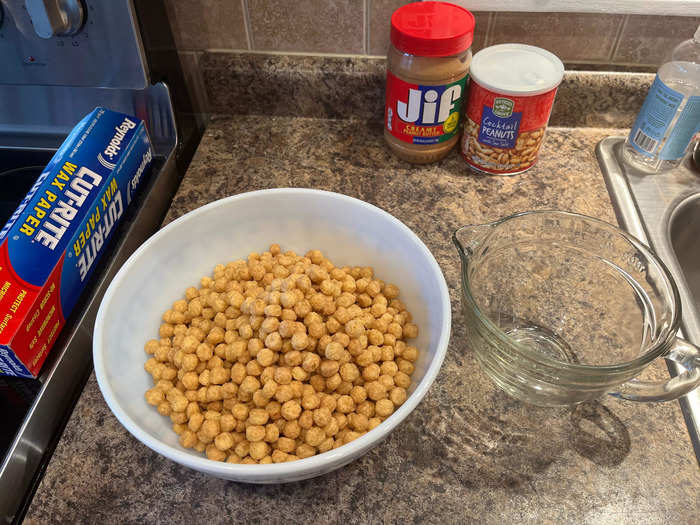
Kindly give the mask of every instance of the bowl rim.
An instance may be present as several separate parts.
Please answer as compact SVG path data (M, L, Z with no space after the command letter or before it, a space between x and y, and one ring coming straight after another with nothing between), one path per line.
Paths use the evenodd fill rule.
M247 192L219 199L188 212L159 230L150 237L127 259L113 279L103 296L96 318L92 338L94 370L99 388L108 406L117 419L133 436L152 450L184 466L221 477L243 481L260 481L272 478L282 482L287 478L294 478L315 472L324 473L333 469L344 461L348 462L376 445L413 411L423 398L434 381L446 355L451 329L451 305L449 292L443 273L433 255L417 235L401 221L381 208L356 198L330 191L301 188L274 188ZM240 200L253 199L267 194L311 195L347 202L383 216L405 233L426 259L437 277L442 309L444 313L435 355L429 365L423 378L409 397L392 415L374 429L349 443L330 451L295 461L275 464L254 465L227 463L213 460L181 450L153 437L147 432L122 409L109 383L102 350L104 334L105 314L112 297L129 271L146 251L161 237L185 222L207 213L211 210Z

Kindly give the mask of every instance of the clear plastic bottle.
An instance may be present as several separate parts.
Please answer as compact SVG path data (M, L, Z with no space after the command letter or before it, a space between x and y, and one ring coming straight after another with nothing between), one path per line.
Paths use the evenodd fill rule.
M696 133L700 132L700 26L693 38L681 43L673 50L669 59L659 69L652 86L623 147L623 158L626 163L648 173L655 173L669 170L678 166L690 148L690 143Z

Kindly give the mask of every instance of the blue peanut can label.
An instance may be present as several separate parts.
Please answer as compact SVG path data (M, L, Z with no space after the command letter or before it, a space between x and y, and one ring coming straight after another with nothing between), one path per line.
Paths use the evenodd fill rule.
M513 112L514 103L511 99L505 98L496 98L492 107L484 106L482 113L482 119L481 126L479 130L478 141L483 144L485 144L499 148L514 148L515 146L522 116L522 112Z
M140 119L97 107L77 125L63 143L6 225L0 231L0 374L35 378L73 308L129 204L138 190L152 159L151 145L145 125Z

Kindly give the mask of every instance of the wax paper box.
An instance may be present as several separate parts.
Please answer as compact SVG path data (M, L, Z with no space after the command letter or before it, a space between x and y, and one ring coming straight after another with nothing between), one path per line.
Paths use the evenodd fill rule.
M0 231L0 374L24 377L36 377L52 346L71 312L126 209L133 199L152 159L152 151L147 131L143 122L137 118L98 107L88 115L72 130L6 225Z

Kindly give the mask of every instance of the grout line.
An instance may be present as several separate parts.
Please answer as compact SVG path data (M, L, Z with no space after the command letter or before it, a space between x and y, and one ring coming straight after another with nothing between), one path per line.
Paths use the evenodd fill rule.
M386 55L367 55L356 53L328 53L318 52L296 51L272 50L253 50L230 48L207 48L202 51L213 53L249 54L281 56L325 57L350 58L381 58L386 59ZM194 51L198 50L190 50Z
M370 4L371 0L364 0L363 5L363 39L364 55L369 55L370 49L370 16L371 6Z
M625 31L628 24L629 19L629 15L625 15L622 23L619 27L617 32L608 58L611 63L613 62L619 48L622 37L622 33Z
M600 61L588 60L577 60L574 62L563 62L566 64L575 66L579 65L606 66L612 68L604 71L611 72L618 72L613 68L626 68L649 69L648 73L655 74L658 67L658 65L645 63L619 62L615 63L611 63L604 60ZM637 72L636 70L631 72Z
M368 59L375 60L386 60L386 55L371 55L332 53L321 53L315 52L255 50L252 51L244 49L224 48L206 48L208 49L178 50L178 53L186 54L201 53L212 53L247 54L273 56L315 57ZM592 59L590 60L578 59L574 61L564 61L565 66L570 65L587 65L587 64L599 66L607 65L612 68L619 67L641 68L648 67L653 67L657 69L658 65L642 63L623 62L611 63L604 59ZM616 73L620 72L613 69L609 71L600 71L602 73L611 72Z
M246 0L241 0L241 5L243 13L244 20L244 24L246 36L247 47L249 51L253 51L253 39L252 28L250 20L248 1Z
M483 48L489 47L495 25L496 13L494 12L489 12L487 24L486 34L485 35Z

